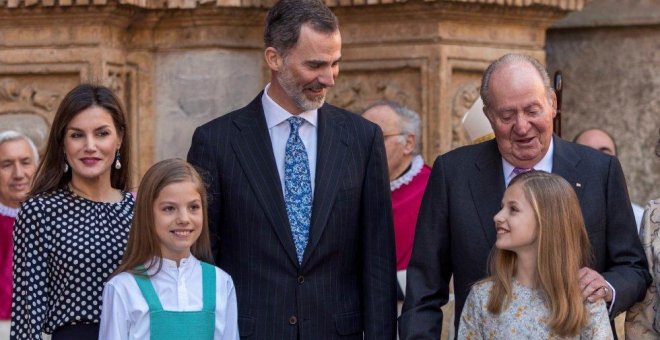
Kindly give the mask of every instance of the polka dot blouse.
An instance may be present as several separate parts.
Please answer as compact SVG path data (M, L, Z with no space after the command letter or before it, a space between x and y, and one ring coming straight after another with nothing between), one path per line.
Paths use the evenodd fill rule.
M134 199L130 193L124 193L122 201L115 203L94 202L75 195L67 189L60 189L53 192L35 196L24 202L19 212L14 228L14 252L11 339L41 339L42 331L49 334L63 325L81 323L98 323L100 318L103 284L118 265L125 249L133 213Z

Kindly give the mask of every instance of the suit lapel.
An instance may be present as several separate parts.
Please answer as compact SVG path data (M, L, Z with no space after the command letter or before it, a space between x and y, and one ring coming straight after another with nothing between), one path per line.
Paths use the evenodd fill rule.
M477 174L470 177L470 189L473 202L475 202L476 208L483 231L486 238L490 244L494 244L496 235L493 225L493 217L498 212L505 189L501 158L496 142L493 139L479 154L475 163Z
M338 190L338 181L341 177L341 171L345 169L345 159L347 152L348 139L343 124L343 117L325 104L318 112L318 131L317 138L318 142L314 197L310 227L310 237L303 258L303 265L307 262L312 252L318 244L324 230Z
M570 145L569 142L567 142L555 135L553 139L554 146L553 157L553 167L552 172L558 174L568 181L575 190L579 200L582 202L582 181L580 180L579 173L576 169L577 165L580 161L580 157Z
M251 186L266 215L290 258L297 266L298 262L292 238L282 192L281 184L263 111L261 103L262 91L246 108L242 113L236 116L233 120L238 132L232 142L232 147Z

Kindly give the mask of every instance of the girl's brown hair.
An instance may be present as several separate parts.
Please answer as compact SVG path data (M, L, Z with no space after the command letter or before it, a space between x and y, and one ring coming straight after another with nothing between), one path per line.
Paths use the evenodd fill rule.
M168 159L159 162L152 166L145 174L139 186L133 219L126 250L120 265L113 275L123 272L127 272L143 275L153 267L158 266L154 274L161 270L162 262L162 256L160 244L155 228L153 208L155 202L163 188L170 184L190 181L194 183L201 198L204 217L200 236L191 248L191 252L195 257L204 262L213 263L213 259L210 244L207 216L207 197L205 185L199 173L188 163L181 159ZM138 270L137 266L147 265Z
M58 108L51 127L45 152L42 163L38 167L31 191L30 196L46 192L50 192L63 187L71 181L72 171L64 172L65 159L64 150L64 138L68 125L78 114L87 109L94 106L102 108L111 116L118 135L123 139L119 149L122 166L119 170L111 166L111 187L128 192L130 181L130 174L129 170L131 162L130 148L130 137L125 113L119 100L111 90L103 86L88 84L81 84L70 91L63 99Z
M583 327L587 325L589 318L589 313L583 299L579 285L579 269L591 263L591 250L578 199L574 190L569 183L560 176L541 171L532 171L516 176L508 186L520 185L536 216L538 244L536 270L536 286L544 292L550 314L548 325L552 332L562 337L578 335ZM515 273L517 257L515 252L494 247L491 254L490 265L491 278L493 282L487 305L488 312L499 314L510 303L512 295L511 281Z

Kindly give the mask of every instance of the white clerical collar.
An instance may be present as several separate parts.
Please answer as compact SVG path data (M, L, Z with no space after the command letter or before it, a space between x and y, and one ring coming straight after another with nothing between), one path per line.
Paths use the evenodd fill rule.
M421 155L417 155L413 157L409 170L402 175L393 181L390 182L390 188L392 192L398 189L404 185L408 184L412 181L414 177L420 173L424 166L424 161Z
M545 171L551 173L553 164L554 144L554 136L550 142L549 147L544 157L536 164L532 168L535 170L540 170ZM515 166L507 161L502 157L502 164L505 183L505 186L508 186L509 182L514 178L513 171Z
M294 115L285 110L268 95L268 91L270 87L270 83L268 83L263 91L262 100L262 104L268 128L269 129L282 123ZM315 127L317 126L318 118L318 108L313 110L305 111L295 116L300 117Z
M0 204L0 215L3 215L12 218L16 219L19 209L20 208L13 208L6 206L1 203Z

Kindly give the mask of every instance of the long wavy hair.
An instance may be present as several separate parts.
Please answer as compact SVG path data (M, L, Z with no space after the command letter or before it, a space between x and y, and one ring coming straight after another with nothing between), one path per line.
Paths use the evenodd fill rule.
M562 337L578 335L582 328L588 323L589 313L579 288L579 269L591 263L591 248L577 196L570 184L560 176L541 171L532 171L516 176L508 186L520 185L525 196L533 208L538 226L537 234L538 242L536 269L536 286L544 292L547 306L550 312L548 325L552 332ZM498 314L508 306L512 297L512 282L518 258L515 252L494 247L491 253L489 278L493 283L486 308L490 313Z
M104 86L89 84L81 84L72 89L63 99L58 108L51 127L45 152L42 163L38 167L31 191L30 196L46 192L50 192L65 186L71 181L72 171L64 172L64 165L66 161L64 151L64 137L69 124L81 112L91 107L96 106L104 109L111 116L116 130L122 141L119 151L121 156L122 167L118 170L111 166L111 187L128 192L130 181L130 173L129 169L131 164L130 145L131 140L127 126L126 114L119 100L111 90Z
M116 275L122 272L129 272L135 274L144 275L154 267L158 268L153 274L159 272L162 266L162 254L159 239L156 232L154 214L154 204L163 188L171 184L190 181L195 184L197 191L201 197L203 213L203 224L200 236L191 247L191 252L195 257L204 262L213 263L207 217L207 192L202 178L192 165L181 159L168 159L159 162L152 166L145 174L139 186L131 229L129 235L127 247L120 265L112 275ZM146 264L145 267L137 268Z

